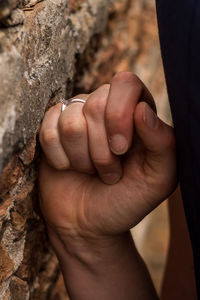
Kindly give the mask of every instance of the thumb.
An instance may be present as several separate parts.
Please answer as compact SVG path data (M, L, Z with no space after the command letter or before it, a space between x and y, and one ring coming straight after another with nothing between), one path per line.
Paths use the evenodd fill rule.
M137 133L141 140L145 149L145 161L154 171L164 173L168 171L172 171L176 166L175 144L175 140L173 128L162 121L158 117L153 111L148 104L144 102L141 102L136 106L134 118L135 120L135 125Z

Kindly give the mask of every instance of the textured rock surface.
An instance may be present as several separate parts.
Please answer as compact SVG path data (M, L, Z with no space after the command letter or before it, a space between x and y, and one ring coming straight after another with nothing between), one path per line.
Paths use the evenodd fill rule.
M16 151L23 147L36 131L41 120L48 102L52 98L65 95L67 85L73 79L75 58L76 53L82 53L91 37L96 33L101 31L105 28L107 17L108 3L101 0L97 0L87 1L79 5L77 12L70 15L66 0L49 0L45 1L39 1L35 5L25 9L17 9L11 15L10 20L6 20L9 26L6 29L5 20L3 22L4 27L0 33L1 54L0 59L1 68L0 79L1 84L0 95L0 103L1 107L0 118L0 124L1 128L0 135L0 167L1 169L15 148ZM72 2L69 8L73 9L74 6Z
M150 23L145 18L156 18L151 12L155 9L149 5L149 0L109 0L1 0L0 5L0 170L1 175L0 196L0 300L11 299L19 300L26 299L49 299L53 300L66 299L62 281L60 277L57 261L49 245L45 230L37 203L38 198L36 184L39 153L37 138L37 133L46 109L64 97L70 97L73 90L77 93L81 90L88 91L95 88L105 82L109 82L114 72L129 70L137 70L155 90L162 90L163 84L160 74L159 46L152 37ZM150 67L147 65L151 52L155 53ZM142 39L145 35L150 37L148 43L144 44ZM154 74L153 81L148 67L153 68ZM154 85L158 78L159 85ZM163 97L160 92L159 97Z

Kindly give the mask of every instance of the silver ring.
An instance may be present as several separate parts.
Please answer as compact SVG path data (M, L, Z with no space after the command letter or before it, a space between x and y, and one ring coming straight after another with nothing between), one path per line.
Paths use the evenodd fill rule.
M62 112L70 105L74 103L81 103L85 104L86 102L86 100L75 98L73 99L66 100L64 99L60 102L62 102L61 111Z

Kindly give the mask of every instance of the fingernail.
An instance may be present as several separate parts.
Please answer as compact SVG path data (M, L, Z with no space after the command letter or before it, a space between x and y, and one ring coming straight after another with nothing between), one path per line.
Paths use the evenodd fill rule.
M156 129L159 125L159 120L157 116L149 106L148 104L145 104L143 115L144 122L145 122L148 127L152 129Z
M116 183L120 180L120 176L121 177L119 173L105 173L107 174L102 174L101 177L104 183L109 184L114 184Z
M118 154L124 154L128 149L128 143L127 139L124 136L120 134L115 134L117 135L114 135L110 138L109 143L110 141L110 146L113 153Z

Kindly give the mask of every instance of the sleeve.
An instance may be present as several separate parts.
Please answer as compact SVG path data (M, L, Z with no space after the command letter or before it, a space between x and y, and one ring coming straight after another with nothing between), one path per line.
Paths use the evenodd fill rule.
M177 152L179 175L184 206L193 249L196 277L197 290L200 298L200 1L196 0L157 0L157 11L159 30L161 49L169 97L172 113L177 143Z

